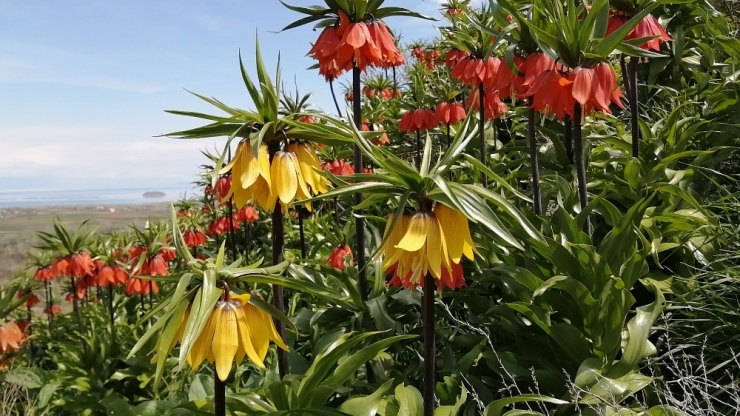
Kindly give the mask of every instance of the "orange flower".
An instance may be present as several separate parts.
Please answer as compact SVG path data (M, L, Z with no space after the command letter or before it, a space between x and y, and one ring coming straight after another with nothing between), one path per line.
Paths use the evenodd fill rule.
M223 202L228 199L227 196L231 187L231 183L232 179L230 174L226 176L222 177L217 181L216 186L217 195L219 196L219 202Z
M207 238L201 231L188 229L183 233L183 236L185 243L188 247L196 247L204 244L207 242Z
M259 215L257 211L253 207L249 205L245 205L245 206L238 210L235 214L236 220L250 224L255 222L259 219Z
M551 69L543 72L537 78L527 94L528 96L533 97L532 102L532 107L546 115L553 114L561 121L565 115L572 115L573 109L576 102L573 96L573 81L567 77L562 75L558 69Z
M375 43L380 50L381 54L381 61L379 66L386 68L400 66L406 63L403 55L397 47L394 40L385 23L379 20L377 20L368 25L368 30Z
M236 230L240 228L240 225L235 216L234 216L231 222L231 226L229 223L229 219L226 217L221 217L216 219L209 224L208 228L209 232L213 235L222 235L232 229Z
M656 18L652 15L647 15L644 19L639 22L635 27L624 39L629 40L648 37L654 38L638 46L642 49L660 51L660 43L668 42L673 40ZM619 14L614 14L609 17L606 35L610 35L626 23L631 17Z
M365 95L367 98L372 99L376 96L376 91L368 86L366 86L368 85L364 86L362 90Z
M51 274L52 278L57 278L57 277L66 275L68 267L68 262L66 258L57 258L52 265Z
M41 302L40 301L39 298L33 293L31 293L29 298L28 298L24 304L25 307L30 308ZM22 298L26 295L26 291L18 291L16 296L18 299Z
M501 60L490 57L485 59L478 58L471 56L458 61L452 69L451 76L457 79L465 85L476 87L482 84L486 86L491 85L495 80L498 70L501 65Z
M4 323L0 322L0 354L2 354L17 351L21 346L25 339L23 332L15 322L8 322Z
M451 49L447 54L445 58L445 63L448 68L453 69L458 62L470 56L469 52L462 51L458 49Z
M622 108L625 108L621 102L622 95L614 71L609 63L602 62L591 68L583 68L579 67L574 69L570 78L573 82L573 98L582 105L583 111L587 114L596 109L601 111L605 114L611 114L610 104L613 103Z
M54 315L61 313L61 307L57 305L51 305L53 306L48 306L43 310L44 314L51 315L53 316Z
M519 55L513 57L513 62L520 75L515 74L507 64L503 61L499 68L496 79L491 86L498 93L501 98L505 98L524 99L528 88L525 84L526 79L525 75L527 66L527 60Z
M484 103L485 107L484 116L484 120L490 120L504 115L508 110L507 106L501 101L497 93L491 89L487 89L484 94ZM467 105L470 111L479 111L480 102L478 101L479 93L476 89L468 96Z
M416 109L405 113L400 120L399 129L405 132L413 132L430 130L436 127L437 121L433 112L428 109Z
M440 279L434 279L438 290L443 290L446 288L452 290L467 286L464 279L462 265L459 263L451 263L451 272L447 269L443 267L441 274ZM405 289L413 289L419 286L418 284L411 282L412 272L407 273L405 277L400 277L397 272L397 265L393 265L388 271L393 273L392 277L387 284L392 287L402 287Z
M456 102L439 102L437 105L434 113L438 123L443 125L456 124L463 120L466 115L465 110L462 105Z
M53 272L52 267L53 266L45 266L47 267L37 268L37 269L34 275L34 279L36 280L45 282L53 279L56 277Z
M166 262L161 255L157 254L146 261L148 268L148 275L153 276L166 276L169 274L168 267Z
M126 283L128 277L125 271L119 267L105 265L99 269L95 278L95 284L102 287L106 287L112 285L118 285Z
M387 145L391 143L387 133L383 132L382 135L372 140L374 144L378 146L382 146Z
M155 281L149 281L136 278L130 278L126 284L126 294L130 296L134 294L149 294L151 290L154 293L158 293L159 289Z
M527 56L525 67L526 68L525 77L523 84L526 88L531 88L537 79L543 72L551 70L555 68L555 62L549 56L542 52L536 52Z
M331 173L336 176L349 175L353 174L354 170L352 166L346 162L342 160L335 160L333 161L328 161L322 162L321 167L322 169Z
M93 274L95 269L93 261L89 253L82 251L69 256L67 260L68 262L66 275L77 278L81 278Z
M353 255L352 251L348 245L343 245L345 246L340 246L334 249L331 254L326 260L323 264L329 264L332 268L337 269L343 271L346 269L346 259L348 256L350 265L353 265Z

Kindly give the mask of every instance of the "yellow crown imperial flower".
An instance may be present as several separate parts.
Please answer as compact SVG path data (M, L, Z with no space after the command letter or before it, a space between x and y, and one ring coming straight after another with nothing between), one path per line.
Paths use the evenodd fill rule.
M328 180L319 173L322 169L314 147L310 144L306 143L292 143L287 147L287 151L295 153L299 164L301 173L306 183L314 194L319 194L327 192Z
M384 233L386 240L381 249L385 256L383 267L384 272L394 266L397 275L403 277L408 276L409 281L414 284L419 284L423 276L430 274L438 281L443 278L443 270L452 275L452 264L459 264L463 256L472 260L476 251L473 244L469 229L467 218L461 213L438 202L432 211L413 214L404 214L391 229L393 215L388 219Z
M268 150L266 145L260 145L257 158L254 154L253 149L249 141L243 141L238 145L234 159L222 169L221 173L232 171L232 184L226 198L233 196L236 207L241 208L251 201L266 210L270 211L274 208L275 200L272 194L272 185Z
M204 360L215 364L217 376L222 381L226 380L231 370L233 362L240 363L246 355L256 366L264 369L264 360L271 340L278 346L287 352L288 348L277 333L271 316L264 311L248 303L250 298L249 294L236 296L227 291L222 300L217 303L210 316L203 330L196 340L187 357L188 363L193 370L197 369Z

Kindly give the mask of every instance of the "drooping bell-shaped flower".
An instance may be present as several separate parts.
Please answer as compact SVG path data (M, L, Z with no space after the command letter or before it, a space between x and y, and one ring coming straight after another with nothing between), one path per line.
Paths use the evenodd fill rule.
M343 271L346 269L346 262L349 258L349 263L353 265L353 253L350 247L346 245L341 245L335 248L330 255L323 264L329 264L332 268L337 269Z
M234 362L241 363L246 356L254 364L261 368L265 368L263 362L269 348L270 341L274 342L277 346L287 351L287 347L277 332L272 319L268 313L248 303L251 295L247 294L238 296L230 294L219 301L209 316L208 321L193 345L187 357L188 364L195 370L206 360L215 364L217 377L224 382L228 376Z
M401 118L399 126L399 130L406 132L414 132L425 131L433 129L437 126L437 121L432 110L422 108L406 112Z
M638 46L646 50L660 51L660 43L669 42L673 40L665 29L653 15L646 15L624 39L629 40L652 37L653 38ZM630 17L623 14L611 14L609 18L606 35L610 35L630 20Z
M464 107L460 104L456 102L441 102L437 104L434 113L438 123L444 125L454 125L465 119L466 115Z

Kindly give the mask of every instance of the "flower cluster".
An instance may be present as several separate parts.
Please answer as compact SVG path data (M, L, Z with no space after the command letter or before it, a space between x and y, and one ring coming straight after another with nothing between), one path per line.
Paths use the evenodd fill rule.
M393 273L392 284L400 284L406 287L413 287L420 284L423 277L429 274L435 279L439 288L457 288L464 285L460 263L464 256L472 261L475 251L474 245L470 233L467 218L461 213L438 202L431 211L412 214L404 214L393 227L393 215L388 219L384 234L385 242L380 250L385 256L382 266L384 271Z
M294 142L287 145L284 151L276 151L270 162L267 146L261 144L256 157L251 145L247 140L238 145L235 158L224 168L231 171L234 178L228 196L233 196L236 206L240 208L248 203L257 204L265 211L272 212L278 200L285 206L297 201L308 199L312 195L327 192L328 181L320 173L321 167L312 144ZM311 205L306 205L309 210Z
M240 363L247 356L256 366L265 369L263 362L269 348L269 342L272 341L287 352L288 348L277 333L272 319L269 314L249 303L250 294L237 295L226 292L222 300L218 302L210 315L206 324L193 345L187 357L187 361L191 368L195 370L206 360L215 365L218 378L223 381L229 376L233 362ZM170 350L180 341L187 321L188 313L185 313Z
M390 67L402 65L406 62L403 55L396 46L393 38L385 24L381 20L353 22L344 12L339 11L338 25L325 27L308 54L319 62L319 72L328 80L333 80L355 65L362 70L369 66L382 67Z

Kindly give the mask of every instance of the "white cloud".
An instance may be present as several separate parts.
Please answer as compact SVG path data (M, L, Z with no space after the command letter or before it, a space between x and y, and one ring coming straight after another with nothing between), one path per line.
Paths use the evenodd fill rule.
M116 124L91 124L66 124L22 126L12 127L0 126L0 141L2 148L0 155L0 178L7 182L15 178L24 180L33 178L46 180L49 187L70 188L69 184L78 181L99 186L119 187L145 184L184 183L194 181L200 165L207 161L200 151L207 148L213 152L216 140L178 140L161 137L147 137L145 133Z

